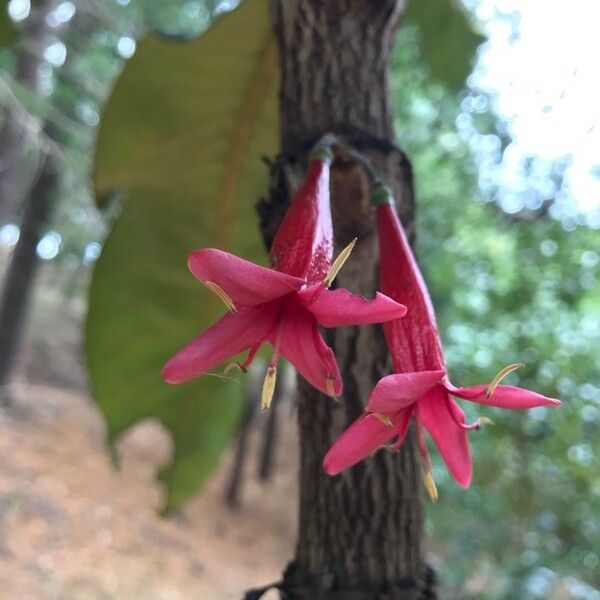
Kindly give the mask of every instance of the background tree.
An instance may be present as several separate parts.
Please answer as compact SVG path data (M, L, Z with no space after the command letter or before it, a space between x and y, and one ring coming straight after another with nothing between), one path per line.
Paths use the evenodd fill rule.
M76 74L77 64L83 57L76 52L67 52L66 45L76 46L98 27L97 17L84 9L85 4L70 4L71 10L56 0L33 3L15 48L12 82L13 90L5 103L0 134L0 163L3 167L0 173L0 210L5 221L10 218L20 222L19 237L4 278L0 302L0 330L2 337L0 352L0 393L6 398L19 352L39 258L37 252L38 246L46 231L61 194L61 184L65 177L64 171L69 159L64 150L89 152L91 139L84 127L72 129L71 122L78 112L80 95L71 93L72 79ZM54 106L42 100L49 85ZM101 87L96 99L107 89Z
M341 366L345 389L338 406L300 381L298 404L301 460L299 537L294 561L288 568L282 585L284 598L318 597L333 598L353 594L359 597L429 597L432 593L426 573L422 546L419 468L413 438L409 438L397 457L382 452L342 477L330 478L322 471L322 458L338 434L361 413L370 390L388 365L381 329L375 328L349 328L329 336ZM396 29L405 6L400 2L346 2L318 5L311 2L274 2L275 27L279 49L281 73L280 101L282 152L273 175L271 204L262 204L263 231L269 240L277 220L277 207L287 202L303 169L309 144L331 130L360 148L395 191L406 226L413 229L413 199L411 167L402 152L396 149L388 82ZM336 240L341 249L357 234L361 243L346 272L339 276L339 285L371 297L377 288L377 260L366 184L359 169L347 161L334 164L332 194Z

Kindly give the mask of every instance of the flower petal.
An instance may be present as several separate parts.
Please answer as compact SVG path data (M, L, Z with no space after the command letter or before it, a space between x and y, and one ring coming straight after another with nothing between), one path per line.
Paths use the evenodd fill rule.
M400 373L389 375L380 379L371 393L368 404L368 409L373 412L389 413L394 412L411 404L416 401L424 394L443 379L446 374L445 369L435 371L424 371L408 373Z
M384 329L396 371L403 372L443 368L444 362L434 310L427 287L395 208L390 204L386 203L377 207L376 216L380 255L380 291L410 308L407 317L401 320L396 320L384 325Z
M418 416L431 435L451 474L460 486L465 488L469 486L472 475L472 462L468 440L467 432L456 423L455 419L464 422L464 414L460 408L453 399L447 397L447 392L442 386L436 386L422 397L418 403ZM449 405L455 415L450 414Z
M289 360L303 377L310 383L325 394L339 396L342 389L342 381L334 354L321 337L316 320L312 314L296 301L286 302L284 310L279 338L279 348L282 355ZM277 344L277 333L273 332L270 339L273 345Z
M315 316L320 325L327 327L379 323L401 318L406 314L407 310L405 306L396 302L383 294L377 292L374 299L369 300L360 295L353 294L344 288L330 290L320 284L301 289L298 293L298 297Z
M485 394L489 386L483 385L478 386L462 387L447 386L448 391L453 395L485 405L508 409L528 409L540 406L561 406L560 400L547 397L527 389L506 385L497 385L489 397Z
M206 248L192 252L188 260L188 265L191 272L202 282L208 281L215 283L226 292L235 305L253 306L273 300L298 289L304 284L304 280L269 268L264 267L243 259L227 252L212 248Z
M333 251L333 232L330 203L329 178L330 172L329 159L321 160L311 160L304 181L291 202L272 242L270 253L271 263L274 269L304 278L310 283L322 281L329 270Z
M391 416L393 426L389 427L373 415L363 414L340 435L328 451L323 462L324 470L330 475L335 475L359 462L368 456L393 437L399 435L404 439L407 431L411 410L401 410Z
M263 307L253 308L234 313L228 313L207 330L187 345L168 361L162 371L162 378L169 383L178 383L183 382L208 371L222 362L266 338L275 325L279 313L276 306L270 304Z

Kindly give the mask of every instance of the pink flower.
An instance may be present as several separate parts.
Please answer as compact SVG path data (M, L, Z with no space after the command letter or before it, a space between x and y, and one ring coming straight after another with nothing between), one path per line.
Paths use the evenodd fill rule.
M395 437L392 448L398 448L405 437L411 417L415 417L426 486L431 497L438 497L430 470L429 456L423 430L429 432L455 480L463 487L469 487L472 475L472 461L466 433L492 421L482 417L472 424L466 424L463 412L452 396L489 406L511 409L524 409L547 405L558 406L561 402L522 388L499 384L501 379L521 365L508 365L490 384L456 388L449 380L435 317L428 291L395 210L390 192L384 188L378 188L372 198L377 207L377 222L380 251L380 282L382 291L397 301L407 305L408 313L405 319L390 321L383 325L396 373L382 378L373 389L364 414L347 429L332 446L324 460L324 468L329 474L334 475L358 462Z
M335 356L319 333L318 325L330 327L381 322L402 317L407 309L381 293L371 301L342 289L327 289L352 248L352 243L331 266L333 241L329 194L329 176L331 153L322 147L313 152L306 178L291 204L273 242L270 257L273 268L265 268L218 249L200 249L190 255L188 263L191 272L205 285L225 302L230 312L177 353L164 367L162 376L169 383L183 382L204 373L244 350L249 350L246 359L237 365L245 371L263 342L270 342L274 349L263 388L263 408L268 408L275 382L277 358L281 355L288 359L309 382L322 392L334 396L341 394L342 384Z

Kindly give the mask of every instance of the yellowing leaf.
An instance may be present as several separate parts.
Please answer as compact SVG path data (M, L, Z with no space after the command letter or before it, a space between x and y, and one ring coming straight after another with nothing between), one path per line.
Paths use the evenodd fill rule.
M276 105L277 74L275 48L271 33L267 0L247 0L241 7L220 19L203 37L188 43L175 43L152 37L145 38L125 69L106 108L99 134L96 162L96 183L99 197L118 187L126 191L124 209L105 244L93 277L87 331L87 356L95 398L107 421L110 441L143 417L156 417L172 432L176 448L174 461L160 476L168 485L167 508L180 504L212 472L233 431L246 385L242 375L224 378L204 376L188 384L172 386L162 382L159 375L164 362L185 343L209 325L223 309L186 269L188 253L197 247L218 246L259 261L264 259L254 206L267 189L267 171L260 157L275 153L278 127Z

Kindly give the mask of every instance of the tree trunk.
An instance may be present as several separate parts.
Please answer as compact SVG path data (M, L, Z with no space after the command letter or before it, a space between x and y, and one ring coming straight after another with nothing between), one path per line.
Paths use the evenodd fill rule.
M19 106L16 98L8 97L4 106L0 127L0 223L14 220L21 211L24 198L27 195L38 170L25 159L25 153L39 145L37 126L34 117L26 114L26 108ZM38 70L44 62L43 56L44 48L52 30L45 19L57 0L48 0L39 7L34 6L30 15L25 22L21 39L15 51L16 59L14 79L20 86L34 94L38 94Z
M0 299L0 406L9 403L8 384L13 372L21 339L37 265L36 248L49 213L48 199L56 185L57 177L55 160L42 149L38 149L39 163L33 170L26 159L27 148L32 144L39 145L39 137L33 117L26 114L24 108L15 104L16 99L9 99L5 105L0 128L0 222L16 219L18 214L21 222L20 236L4 278ZM46 17L54 5L55 0L47 0L38 7L34 6L26 22L21 40L16 51L15 81L32 94L38 94L38 70L43 61L43 52L50 30Z
M21 342L24 325L38 263L36 249L42 235L51 211L53 197L57 191L59 176L57 162L53 154L46 154L41 173L25 202L19 240L6 273L0 299L0 402L8 399L7 388L11 378Z
M433 578L425 564L422 545L422 516L418 454L412 432L396 455L383 450L359 465L333 478L323 473L322 460L329 447L342 430L364 410L364 403L377 380L389 371L389 359L381 327L345 327L328 333L342 371L345 392L337 403L300 380L298 406L301 454L299 534L294 561L289 565L279 588L284 599L414 600L434 597ZM272 187L270 199L259 206L265 238L269 244L286 207L305 170L307 151L322 134L332 131L359 149L371 162L399 199L401 215L409 231L413 230L413 196L411 168L403 153L394 146L394 134L388 85L388 74L398 21L404 9L404 0L272 0L275 29L279 47L282 78L280 96L282 152L272 169ZM361 169L348 157L338 157L333 165L331 183L336 245L341 249L357 235L359 242L337 279L339 285L371 297L377 287L377 249L373 217L368 198L367 181Z
M35 177L23 187L24 138L30 125L23 120L14 106L8 106L0 135L0 194L6 193L0 200L0 217L13 214L17 205L21 212L20 236L5 276L0 297L0 403L8 404L10 399L8 388L12 377L22 339L38 266L37 247L55 206L61 180L58 147L64 136L57 125L50 120L40 124L39 145L40 165ZM65 26L56 30L48 25L47 16L59 4L61 0L42 0L32 9L17 58L16 80L34 94L38 92L37 71L43 60L43 51L50 35L56 35L59 31L65 34ZM82 9L75 16L66 27L74 34L81 35L84 39L93 29L94 23ZM14 182L20 182L22 193L13 197L11 206L9 189L17 187ZM64 68L68 68L74 59L73 53L69 52Z

